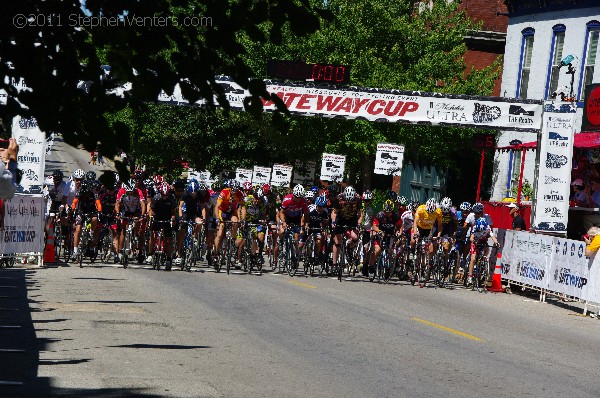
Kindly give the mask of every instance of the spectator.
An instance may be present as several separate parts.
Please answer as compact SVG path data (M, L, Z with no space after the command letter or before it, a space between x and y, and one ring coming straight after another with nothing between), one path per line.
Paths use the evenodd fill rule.
M508 205L509 211L510 216L513 218L512 225L512 229L516 231L525 231L527 230L526 223L524 219L520 214L519 212L520 208L516 203L512 203Z
M16 190L17 166L17 162L18 146L14 138L10 138L8 144L7 148L0 148L0 224L0 228L4 228L4 217L5 213L4 208L4 199L8 199L13 197Z
M97 152L93 151L91 152L90 153L91 159L89 163L93 164L91 165L96 165L97 155L96 157L96 153Z
M596 227L593 227L588 230L587 234L583 238L586 244L585 256L590 257L596 253L600 247L600 228Z
M589 162L586 156L580 156L578 160L577 166L572 170L572 180L574 181L579 179L583 181L582 185L588 184L592 178L596 178L600 177L598 173L594 167L590 166Z
M589 203L589 207L594 208L600 208L600 179L596 178L592 178L590 181L592 193L590 199ZM582 224L585 230L587 230L594 226L600 225L600 215L597 211L592 214L587 214L583 216Z
M572 188L573 186L574 192L572 198L575 203L575 206L582 207L589 207L589 198L588 194L584 191L583 184L584 186L582 179L577 179L571 183Z

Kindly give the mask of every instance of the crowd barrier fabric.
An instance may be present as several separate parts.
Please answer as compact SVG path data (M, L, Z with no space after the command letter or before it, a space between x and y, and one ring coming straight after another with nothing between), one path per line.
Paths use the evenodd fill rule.
M44 246L44 201L43 197L15 195L12 199L8 199L4 201L4 209L5 213L4 222L4 228L0 230L1 235L0 244L0 253L6 254L11 253L43 252Z

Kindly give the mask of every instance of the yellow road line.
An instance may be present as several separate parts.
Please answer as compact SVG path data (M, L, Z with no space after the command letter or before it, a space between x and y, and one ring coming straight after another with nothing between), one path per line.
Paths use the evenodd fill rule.
M306 283L298 282L293 280L289 280L287 281L296 285L308 288L315 289L318 287L308 284L304 284Z
M476 341L482 341L484 340L476 336L454 329L441 325L424 320L414 317L410 319L430 326L431 326L448 332L457 335Z

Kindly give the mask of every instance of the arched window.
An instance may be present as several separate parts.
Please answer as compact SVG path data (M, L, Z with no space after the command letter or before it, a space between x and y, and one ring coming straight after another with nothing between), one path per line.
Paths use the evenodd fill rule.
M585 96L585 87L592 83L593 79L600 33L600 21L592 21L587 24L586 38L584 44L579 85L579 97L582 101Z
M563 51L566 29L565 25L560 24L553 27L553 33L549 64L546 85L545 99L550 98L551 94L557 90L559 81L560 71L558 67L563 56Z
M520 59L518 80L517 81L516 98L527 98L527 94L529 81L529 77L530 73L535 30L532 28L528 28L522 31L522 42Z

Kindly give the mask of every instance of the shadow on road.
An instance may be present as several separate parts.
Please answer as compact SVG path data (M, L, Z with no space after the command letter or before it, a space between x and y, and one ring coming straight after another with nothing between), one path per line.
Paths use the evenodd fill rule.
M212 348L209 346L199 346L177 345L172 345L152 344L148 344L139 343L135 344L119 345L109 346L106 347L113 348L133 348L138 349L140 348L145 349L155 349L178 350L202 349Z

